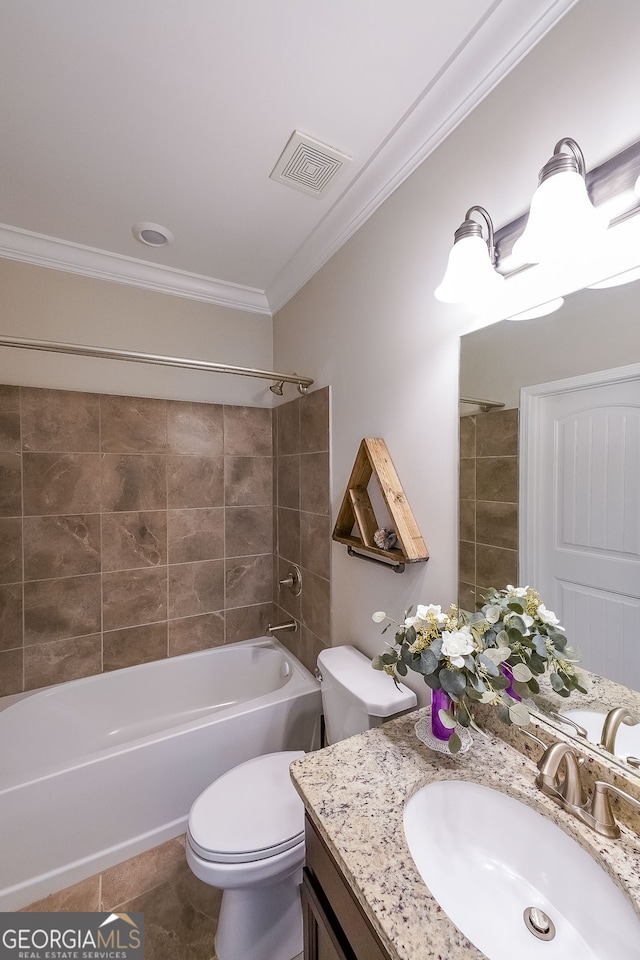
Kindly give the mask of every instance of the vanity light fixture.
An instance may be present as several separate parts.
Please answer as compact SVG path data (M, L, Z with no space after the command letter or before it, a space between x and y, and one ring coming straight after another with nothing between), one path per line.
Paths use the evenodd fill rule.
M463 303L485 301L495 296L500 292L504 279L495 269L496 262L493 224L490 216L484 208L476 205L468 210L462 223L455 232L453 246L450 252L444 277L434 294L437 299L446 303ZM485 221L488 235L486 241L482 234L482 225L472 218L473 213L479 214Z
M605 211L594 206L587 191L585 163L583 153L576 141L571 138L562 138L556 145L552 156L539 172L539 185L532 199L528 220L524 231L514 245L513 250L514 257L522 263L555 263L574 260L593 248L604 236L610 221Z

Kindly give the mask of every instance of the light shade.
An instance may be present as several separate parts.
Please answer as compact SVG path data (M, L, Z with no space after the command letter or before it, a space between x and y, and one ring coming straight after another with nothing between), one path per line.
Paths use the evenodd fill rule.
M504 278L495 271L493 260L493 225L487 212L482 207L472 207L466 214L465 220L455 233L454 244L450 252L444 278L433 294L438 300L448 303L482 303L496 296L501 290ZM490 238L486 242L482 236L481 226L470 218L473 211L478 211L486 221Z
M602 240L610 219L605 212L594 207L589 197L584 176L584 159L578 145L568 137L556 144L553 156L540 172L538 188L533 197L528 220L523 235L514 243L513 256L523 263L553 263L571 261L582 257ZM571 150L572 156L561 152L566 145Z

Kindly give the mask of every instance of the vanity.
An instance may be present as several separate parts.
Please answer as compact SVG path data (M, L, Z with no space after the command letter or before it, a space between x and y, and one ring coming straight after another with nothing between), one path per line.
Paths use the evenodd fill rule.
M599 836L543 794L536 785L537 765L544 748L526 737L525 754L497 736L476 737L470 752L454 757L432 753L415 735L414 725L427 711L419 710L294 761L290 774L306 808L307 863L303 886L303 908L305 916L305 960L483 960L486 956L453 923L425 884L411 855L404 829L405 803L428 783L456 779L490 788L515 799L557 825L594 860L618 889L624 891L623 907L638 924L638 937L631 952L617 952L618 960L640 958L640 818L634 809L615 806L622 834L616 840ZM603 771L601 759L586 748L583 769L587 785L591 779L616 780L615 763ZM499 813L493 823L478 823L478 829L491 832L497 846L518 842L516 838L501 835ZM473 896L472 889L460 889L461 898ZM589 912L598 919L597 900ZM501 920L498 915L489 921L494 925ZM469 808L467 817L474 818L474 808ZM558 738L547 734L546 743Z

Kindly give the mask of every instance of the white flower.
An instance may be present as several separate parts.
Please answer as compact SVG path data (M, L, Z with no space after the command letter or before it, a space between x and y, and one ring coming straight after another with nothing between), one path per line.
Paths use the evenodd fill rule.
M440 605L428 604L430 605L422 605L418 604L416 612L417 618L424 621L434 619L440 624L446 622L446 614L443 613Z
M372 620L378 624L388 617L384 611L378 611L372 614Z
M507 585L507 590L509 595L517 597L525 597L530 586L520 587L516 587L512 585Z
M464 626L458 631L444 631L442 635L443 640L442 647L442 652L450 661L455 667L464 667L464 662L463 657L474 652L474 645L469 626Z
M485 617L488 622L492 624L496 623L500 620L501 614L501 609L497 606L489 606L485 612Z
M537 609L537 615L542 622L554 626L558 626L560 621L559 620L553 611L548 610L542 602Z

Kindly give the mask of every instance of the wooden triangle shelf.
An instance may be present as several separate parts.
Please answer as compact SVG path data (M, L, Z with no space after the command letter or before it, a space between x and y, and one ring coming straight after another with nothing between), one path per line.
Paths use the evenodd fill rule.
M385 563L390 560L395 567L428 559L429 554L407 500L383 438L365 438L361 442L337 518L332 537L335 541L348 545L350 553L369 559L378 559ZM375 532L385 525L378 523L367 489L372 476L375 476L394 531L396 535L398 545L386 550L377 545L374 538ZM359 529L360 537L353 533L354 524Z

